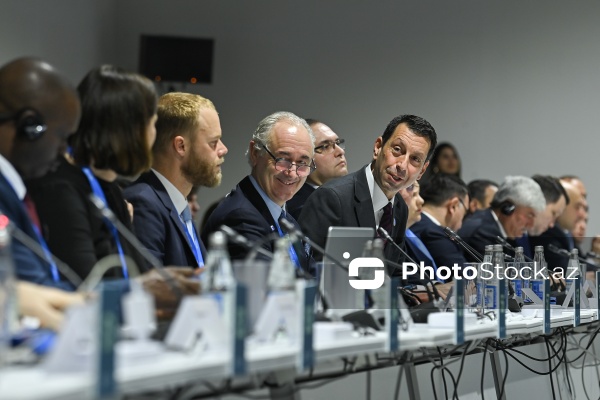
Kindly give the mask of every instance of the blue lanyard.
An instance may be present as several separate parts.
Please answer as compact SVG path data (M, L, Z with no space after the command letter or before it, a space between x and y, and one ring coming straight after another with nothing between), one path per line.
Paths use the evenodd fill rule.
M300 268L300 265L298 257L292 245L290 245L289 249L288 249L290 257L296 267L296 268ZM276 226L279 233L280 237L284 237L285 236L277 222L275 222L275 226Z
M186 222L182 221L184 226L184 230L189 241L195 258L198 265L198 267L203 267L204 263L199 244L199 241L194 241L193 237L191 235ZM193 229L194 235L197 239L197 236L195 232Z
M103 218L106 225L114 238L118 251L122 267L123 275L125 279L128 279L128 270L127 265L117 229L112 223L105 218ZM108 205L103 191L98 181L89 168L85 167L81 169L85 174L89 182L93 192L98 198L102 200L108 208Z
M50 265L51 273L54 281L59 282L60 280L57 266L53 259L50 251L46 242L41 234L38 227L32 222L31 224L40 244L43 249L45 256L46 260Z

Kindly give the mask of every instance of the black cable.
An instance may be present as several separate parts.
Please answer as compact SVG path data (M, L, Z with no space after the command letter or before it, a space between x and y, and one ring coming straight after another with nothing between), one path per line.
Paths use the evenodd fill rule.
M448 393L447 384L444 372L444 369L442 369L441 372L444 388L445 398L448 399ZM438 346L437 348L439 356L440 356L440 364L442 368L444 366L443 361L443 359L440 347Z
M454 398L458 399L458 385L459 385L463 370L466 357L467 352L468 354L468 349L469 345L467 343L467 346L464 351L463 353L459 370L457 377L456 384L453 395L453 400Z
M485 346L483 351L482 364L482 369L480 383L481 399L484 400L484 383L485 369L486 363L485 365L487 354L488 340L485 341Z
M504 355L505 361L505 372L504 377L502 383L501 390L499 396L496 398L500 399L502 398L505 392L505 387L509 371L509 363L507 355L506 350L502 350L502 354Z
M582 371L581 376L582 385L584 390L584 394L585 394L587 399L591 399L590 398L587 391L584 378L585 366L585 359L587 355L587 352L584 352L581 371Z

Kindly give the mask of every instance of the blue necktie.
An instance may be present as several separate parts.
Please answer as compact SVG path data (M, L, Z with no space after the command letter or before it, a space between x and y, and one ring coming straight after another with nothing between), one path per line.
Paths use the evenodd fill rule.
M437 267L433 258L421 239L416 236L410 229L407 229L405 236L408 242L407 242L411 248L415 255L427 265L433 267L434 271L437 271ZM436 278L439 282L443 283L445 282L441 279Z
M301 268L301 266L298 257L294 248L293 246L294 245L290 246L289 251L290 258L296 267L297 268ZM284 237L285 235L280 226L278 222L279 220L274 222L278 230L280 237ZM282 209L279 219L284 218L288 219L287 218L285 210Z
M184 220L185 230L197 263L198 267L204 267L204 262L201 250L196 232L192 222L192 218L191 211L187 205L181 214L183 222Z

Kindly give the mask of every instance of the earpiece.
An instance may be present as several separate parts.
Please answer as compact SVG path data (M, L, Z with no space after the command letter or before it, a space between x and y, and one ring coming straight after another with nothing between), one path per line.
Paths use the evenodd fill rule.
M12 114L4 114L0 115L0 122L10 120L14 121L17 134L18 137L24 140L34 141L40 138L46 131L47 127L40 113L36 110L32 108L24 108L11 115Z
M502 202L498 205L498 207L503 215L509 216L513 214L516 208L516 205L511 202L507 200Z

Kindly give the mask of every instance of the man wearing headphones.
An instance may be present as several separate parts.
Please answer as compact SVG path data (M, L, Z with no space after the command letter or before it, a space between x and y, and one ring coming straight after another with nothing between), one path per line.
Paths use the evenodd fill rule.
M80 116L80 105L77 92L52 66L40 60L31 58L22 58L11 62L0 68L0 194L0 211L8 217L10 221L36 241L41 242L41 237L33 209L26 195L26 190L23 180L42 176L51 169L59 153L66 151L66 138L76 129ZM15 260L17 277L23 280L69 290L74 287L68 282L60 280L55 266L35 255L19 241L15 240L12 244L13 255Z
M492 201L491 208L477 211L466 219L458 233L464 240L480 254L484 254L485 246L498 243L496 237L515 239L520 238L527 231L533 228L537 214L544 211L546 204L541 188L533 179L522 176L508 176L501 184ZM467 258L474 260L470 255L466 254Z

